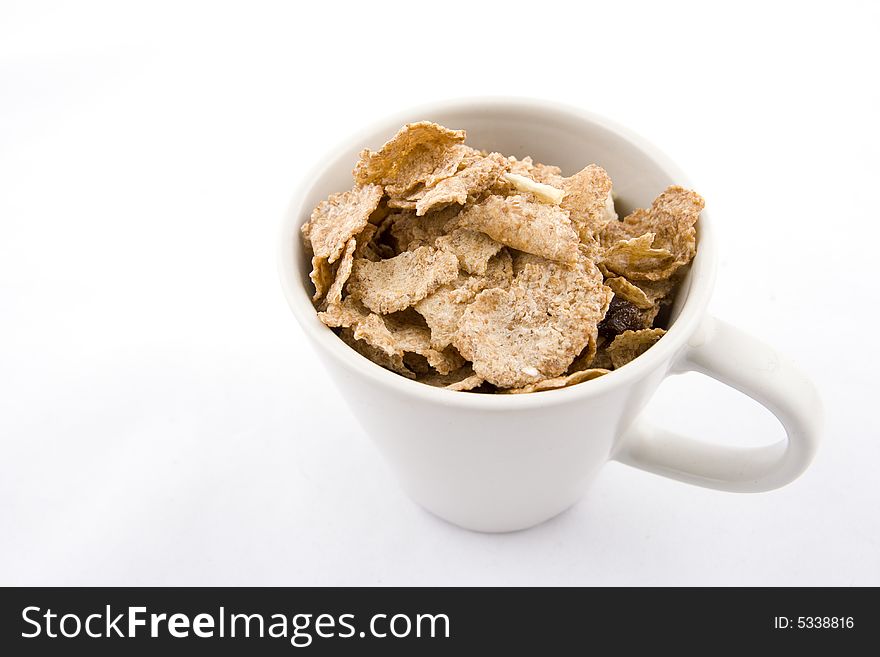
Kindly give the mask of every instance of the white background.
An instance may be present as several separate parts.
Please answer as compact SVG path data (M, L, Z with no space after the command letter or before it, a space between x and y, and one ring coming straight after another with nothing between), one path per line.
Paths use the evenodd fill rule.
M437 3L76 3L2 3L0 16L0 584L537 584L558 585L641 584L880 585L880 422L878 418L878 229L880 8L869 2L735 4L724 11L712 3L470 2ZM702 490L610 463L585 501L537 529L509 535L479 535L440 522L405 499L322 371L283 300L276 274L276 231L286 203L303 173L330 146L378 117L429 100L473 94L525 95L568 102L608 116L651 139L686 170L714 213L722 258L712 311L779 347L801 365L821 388L828 418L824 444L811 469L795 483L777 492L748 496ZM648 410L661 422L733 444L775 441L782 431L766 412L737 394L694 374L666 382Z

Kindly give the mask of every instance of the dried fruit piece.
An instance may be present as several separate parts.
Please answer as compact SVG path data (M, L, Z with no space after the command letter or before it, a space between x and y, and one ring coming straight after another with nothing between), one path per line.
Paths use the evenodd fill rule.
M400 196L417 184L424 181L448 162L448 150L464 141L466 132L459 130L451 130L432 122L422 121L406 125L376 153L367 149L362 152L353 173L356 182L360 184L373 183L391 187L390 194L394 196Z
M617 218L611 198L612 183L610 178L604 169L594 164L588 166L576 174L563 180L561 185L566 194L561 203L561 207L569 211L571 220L583 242L592 239L595 233L608 222Z
M508 168L509 164L506 159L497 153L493 153L488 156L479 158L453 176L442 180L426 192L416 205L416 214L421 217L434 208L442 207L452 204L464 205L468 200L490 188Z
M513 276L511 257L505 249L489 261L485 275L468 276L460 273L456 280L442 286L415 305L415 309L423 316L431 332L431 345L437 349L442 349L451 344L460 323L461 316L469 303L484 289L508 287Z
M653 329L645 329L634 331L626 331L615 337L608 347L608 353L615 368L619 368L635 359L658 341L665 334L665 330L658 328Z
M355 260L352 272L348 284L349 294L358 299L368 308L374 312L385 314L405 309L422 299L438 287L455 279L458 274L458 260L453 254L428 247L420 247L412 251L406 251L390 259L374 262L363 259Z
M503 178L514 187L517 191L531 194L537 199L543 202L558 205L562 202L565 193L563 190L544 183L537 182L529 177L524 175L513 173L504 173Z
M604 316L612 295L612 291L602 284L602 276L593 263L580 259L573 267L567 267L551 261L527 263L517 275L508 290L496 288L482 291L465 310L453 343L465 358L472 361L475 372L489 382L503 388L521 387L562 374L574 359L597 334L597 324Z
M528 201L519 195L508 197L493 195L478 204L466 207L458 216L457 226L482 231L495 240L513 248L556 261L572 264L578 262L578 249L579 239L568 217L568 213L557 206Z
M434 247L452 253L458 258L459 267L471 274L485 274L490 259L502 249L504 245L494 240L484 233L467 229L455 229L450 233L435 239Z
M609 373L609 369L596 368L577 371L569 375L547 379L519 388L515 388L502 391L511 394L520 394L560 388L566 387L594 379Z
M610 338L629 330L633 331L644 328L643 317L639 309L633 304L615 295L611 302L604 318L598 325L599 334L604 336Z

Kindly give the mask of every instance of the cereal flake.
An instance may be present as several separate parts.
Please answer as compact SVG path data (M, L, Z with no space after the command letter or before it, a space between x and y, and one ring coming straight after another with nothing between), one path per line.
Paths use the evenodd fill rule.
M634 281L644 280L653 281L669 278L679 267L674 255L665 249L657 249L652 247L655 237L654 233L647 233L638 237L627 240L618 241L606 250L601 263L610 271Z
M609 373L609 369L597 368L577 371L569 375L547 379L519 388L515 388L503 391L512 394L521 394L566 387L594 379Z
M388 193L392 196L401 196L417 184L424 182L433 175L442 175L440 171L449 169L458 152L448 153L455 145L465 141L465 131L451 130L432 122L422 121L406 125L377 152L366 149L362 152L353 173L356 182L362 184L374 183L388 187Z
M352 265L357 244L357 239L353 236L348 242L342 257L337 268L334 280L327 293L326 300L327 305L331 305L341 303L343 288L349 277L352 269Z
M598 322L602 319L613 294L602 282L602 275L590 261L580 259L573 267L567 267L551 261L527 263L516 276L509 289L493 288L479 293L462 315L453 343L467 360L472 361L475 373L501 388L518 388L561 375L591 339L596 340Z
M565 193L560 206L570 211L570 217L582 241L592 238L595 232L611 219L616 220L617 216L614 210L612 200L609 211L608 203L611 198L611 179L603 168L593 164L586 167L576 174L563 180L562 187Z
M382 197L382 188L376 185L366 184L345 192L333 194L326 200L321 202L312 213L310 219L302 228L303 235L309 240L315 257L325 259L330 264L334 263L341 255L349 239L361 232L368 223L371 214L377 207Z
M459 215L457 225L483 232L495 240L513 248L557 261L572 264L577 263L579 238L573 227L566 211L557 206L529 201L518 195L507 197L492 195L479 204L466 207Z
M424 246L411 251L404 252L392 258L376 262L364 259L355 259L348 285L349 294L358 299L373 312L385 314L405 309L424 298L438 287L455 279L458 274L458 259L451 253Z
M431 345L437 349L443 349L452 343L454 335L458 329L461 317L465 309L482 290L490 288L507 288L513 277L511 257L505 249L489 261L485 275L467 275L460 273L456 280L442 286L415 305L415 309L423 316L431 332Z
M422 216L432 209L452 204L464 205L467 201L491 187L509 167L507 160L497 153L493 153L488 156L480 158L451 177L442 180L426 192L424 196L417 202L416 210L417 216Z
M437 248L452 253L458 258L459 267L469 273L482 275L486 273L489 260L499 252L505 246L484 233L467 229L459 228L436 239L433 245Z
M616 336L608 347L608 352L615 369L619 368L635 359L658 341L665 334L665 330L658 328L633 331L626 331Z

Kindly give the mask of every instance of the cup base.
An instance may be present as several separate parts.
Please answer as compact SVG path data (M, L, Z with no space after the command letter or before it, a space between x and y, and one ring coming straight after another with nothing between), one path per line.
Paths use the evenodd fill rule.
M493 513L483 516L470 512L454 513L447 509L441 510L421 501L409 491L404 491L409 499L432 516L444 522L469 531L490 534L512 533L527 530L538 526L564 513L582 499L583 494L579 495L574 499L566 501L550 510L544 509L541 513L519 514L508 513L504 514Z

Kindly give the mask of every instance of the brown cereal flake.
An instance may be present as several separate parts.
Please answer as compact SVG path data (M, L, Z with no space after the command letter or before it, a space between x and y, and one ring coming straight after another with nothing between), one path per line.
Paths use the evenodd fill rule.
M353 173L355 181L361 184L374 183L389 187L389 196L401 196L417 184L423 182L438 170L449 166L448 150L464 141L466 132L459 130L451 130L432 122L423 121L404 125L392 139L385 143L379 151L363 150Z
M407 368L403 359L403 355L389 355L385 352L362 340L355 338L352 330L348 328L343 328L339 333L340 338L356 351L374 363L410 379L415 379L415 374Z
M392 209L401 210L409 210L413 211L416 209L417 203L419 197L411 199L409 198L402 198L396 197L388 200L388 207ZM424 194L424 190L422 190L422 197Z
M508 290L497 288L481 291L463 313L453 343L467 360L472 361L475 372L489 382L503 388L518 388L562 374L575 358L597 335L597 325L604 315L613 293L603 285L601 275L592 262L580 259L573 267L567 267L555 262L530 262L517 274Z
M333 328L343 327L348 328L366 319L370 313L364 306L349 296L343 299L341 303L330 305L323 311L318 313L319 320L327 326Z
M318 319L331 328L349 328L370 322L366 330L375 332L381 330L375 319L369 319L374 316L381 321L381 317L372 313L359 302L347 296L342 302L333 304L323 311L318 313Z
M406 251L392 258L376 262L356 258L348 284L349 294L358 299L372 311L383 314L405 309L424 298L438 287L455 279L458 274L458 260L453 254L430 247L420 247L412 251Z
M596 231L609 221L618 219L611 202L610 211L608 207L612 186L611 179L603 168L593 163L574 175L563 180L561 185L566 194L561 203L561 207L569 211L571 220L583 242L592 238Z
M625 278L621 276L605 279L605 284L613 290L616 296L621 298L629 302L641 310L653 308L654 303L641 288L635 285Z
M690 262L696 251L696 232L695 225L705 204L701 196L680 186L670 186L654 200L649 209L638 209L621 221L608 223L603 232L602 240L605 245L650 233L654 235L653 248L667 250L673 255L677 266L681 266Z
M510 394L520 394L561 388L566 387L597 378L610 372L608 369L598 368L581 370L565 376L551 378L519 388L517 388L501 391Z
M557 261L572 264L577 263L579 238L573 227L566 211L557 206L528 201L519 195L507 197L494 195L475 205L467 206L458 217L457 226L477 230L485 233L495 240L513 248Z
M416 216L414 212L408 211L398 213L390 231L398 252L409 250L410 243L418 242L422 244L433 244L435 240L447 233L447 225L458 213L459 207L453 207L429 213L421 217Z
M655 319L659 313L662 305L658 303L653 305L650 309L641 310L642 316L642 324L643 328L652 328Z
M435 373L417 377L419 382L436 387L440 387L455 391L468 391L480 386L483 382L482 378L474 374L473 370L468 364L456 370L445 375Z
M499 252L505 246L484 233L468 229L458 228L448 234L435 239L434 247L452 253L458 258L459 267L470 274L485 275L489 260Z
M648 299L654 304L656 304L666 299L679 283L679 278L677 275L669 278L655 281L639 281L637 285L643 292Z
M657 342L665 334L665 330L660 328L636 330L634 331L626 331L615 337L608 347L608 352L615 369L619 368L628 363L643 353Z
M591 369L613 369L613 365L609 358L602 358L608 343L607 339L603 335L599 334L596 339L591 341L585 349L574 359L569 367L566 371L566 374L572 374L576 372Z
M466 157L473 156L475 150L463 144L457 144L446 150L438 167L425 179L424 183L425 187L432 187L441 181L454 175L457 171L461 169Z
M467 201L491 187L509 167L507 160L497 153L493 153L485 157L481 157L451 177L442 180L429 190L418 202L416 206L416 212L418 216L422 216L432 209L453 204L464 205Z
M454 335L458 329L461 317L465 309L482 290L490 288L507 288L513 276L511 256L505 249L489 261L485 275L467 275L460 273L456 280L440 287L415 305L415 309L423 316L430 329L432 348L443 349L452 343Z
M391 199L408 198L414 190L431 186L442 180L451 176L456 172L468 148L460 144L449 145L441 143L418 144L407 155L408 164L397 172L394 183L390 182L385 185L385 191Z
M329 264L334 263L341 255L349 239L361 232L369 222L370 215L377 207L382 197L382 188L376 185L366 184L345 192L333 194L326 200L318 204L307 223L301 228L303 235L310 241L315 258L325 258Z
M381 201L377 207L369 216L369 224L376 225L380 225L387 217L391 210L388 206L387 201Z
M679 267L674 255L665 249L656 249L651 246L655 237L653 233L647 233L633 239L618 241L605 251L602 262L608 270L634 281L644 280L653 281L669 278Z
M367 250L374 237L379 231L379 225L369 223L361 232L355 236L356 242L355 257L363 257L364 252Z
M353 335L355 339L363 341L380 350L391 357L402 356L405 350L401 348L397 339L388 328L383 318L375 314L371 313L365 318L353 325Z
M599 368L611 370L614 370L614 365L608 350L610 343L607 343L603 346L599 346L594 356L591 360L591 366L594 368Z
M431 370L444 374L460 369L464 364L464 360L456 350L451 348L437 350L431 346L430 331L425 325L410 324L397 318L385 317L372 313L348 297L342 303L330 307L318 316L329 326L339 327L350 331L351 338L369 346L371 353L382 353L382 365L398 371L401 366L413 360L403 360L409 354L414 354L424 358ZM398 313L397 317L403 317L403 313Z
M343 288L349 277L352 269L352 265L357 244L357 239L353 236L348 242L342 257L339 262L333 283L327 293L326 300L327 306L341 303Z
M309 276L315 288L315 291L312 298L314 302L320 301L324 296L331 286L335 277L335 268L328 263L326 258L322 258L314 255L311 260L312 270Z
M386 324L394 345L399 351L417 354L425 358L429 366L441 374L447 374L464 366L465 362L459 353L452 347L440 350L432 348L430 329L423 326L405 324L386 319Z

